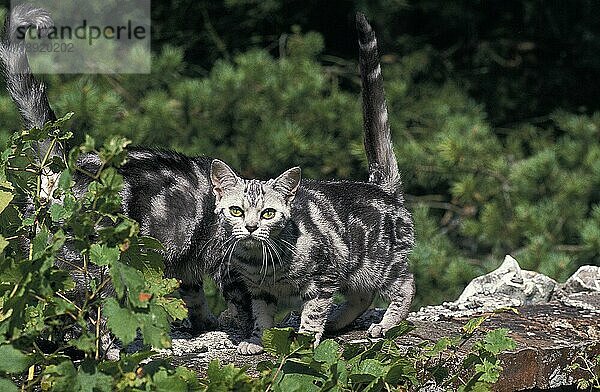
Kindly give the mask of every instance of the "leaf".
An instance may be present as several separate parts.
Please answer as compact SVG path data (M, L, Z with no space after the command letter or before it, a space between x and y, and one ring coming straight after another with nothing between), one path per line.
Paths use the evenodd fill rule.
M395 386L399 385L402 381L407 380L416 385L418 381L416 377L417 371L415 367L415 363L405 358L400 358L393 363L385 376L385 381L391 385Z
M184 392L188 391L188 387L186 381L176 375L167 373L166 369L162 369L155 373L152 378L156 387L156 390L161 391Z
M265 351L274 355L279 356L287 355L290 353L291 341L293 334L295 334L293 328L273 328L264 331L262 339L263 347Z
M310 375L302 374L285 374L278 386L279 391L292 392L304 392L319 391L320 389L315 383L316 380L322 381L322 379Z
M58 185L58 187L64 191L66 191L70 189L73 181L72 180L72 175L70 170L66 168L61 174L59 178Z
M102 266L111 265L117 261L118 261L121 253L118 247L110 247L106 245L102 244L92 244L90 248L90 261L98 266Z
M103 311L107 318L107 326L125 345L130 343L135 339L139 325L136 315L128 309L122 308L120 306L114 298L108 298L105 303Z
M5 248L9 245L9 241L7 241L1 234L0 236L0 253L4 251Z
M3 191L5 190L0 190L0 213L7 207L12 200L14 196L11 192Z
M30 361L27 355L24 354L10 345L2 345L0 348L0 371L8 373L18 373L22 372L28 368L30 364Z
M425 351L425 355L429 357L433 357L437 356L444 351L448 349L452 344L453 343L451 339L447 337L442 337L432 346L434 347L430 347L429 351Z
M320 343L315 349L313 358L317 361L324 362L329 365L333 365L335 363L339 360L340 345L335 341L331 339L327 339Z
M52 204L50 208L50 216L53 222L59 222L69 217L70 213L70 212L65 209L63 205L59 204Z
M486 334L483 340L483 346L485 350L495 355L499 354L500 352L508 350L512 350L516 348L516 344L514 340L508 336L509 330L505 328L501 328L490 331Z
M483 373L479 376L479 380L485 382L490 383L494 383L498 381L500 374L502 370L502 367L496 363L489 362L487 359L484 359L483 363L475 365L475 371L478 373Z
M385 334L385 338L387 339L394 340L400 337L405 335L411 331L415 329L415 325L408 321L402 321L400 324L388 330Z
M139 303L137 296L144 287L145 285L144 277L142 273L134 268L119 262L113 262L110 268L110 273L116 293L121 299L128 291L130 301L135 304ZM110 258L110 254L105 256Z
M4 378L0 378L0 391L7 392L18 392L18 388L17 387L13 382L9 380Z
M188 315L188 311L183 300L174 298L161 297L157 299L157 304L161 306L169 315L173 320L181 320L185 319Z
M474 333L474 331L480 327L483 322L489 317L487 316L482 316L475 318L471 319L463 326L463 330L466 334L470 335Z
M390 368L382 364L379 360L373 359L366 359L360 363L358 371L359 373L366 374L376 377L384 377Z
M47 366L43 373L50 378L53 391L62 392L109 392L113 390L113 378L101 372L95 367L95 363L91 362L83 362L80 367L76 369L73 363L69 360L65 360L57 365L51 365Z

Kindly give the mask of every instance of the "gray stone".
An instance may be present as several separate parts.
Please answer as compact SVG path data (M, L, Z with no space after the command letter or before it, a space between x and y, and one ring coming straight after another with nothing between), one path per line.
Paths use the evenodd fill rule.
M468 302L479 301L483 297L491 297L497 302L506 301L508 306L520 306L548 302L557 284L554 280L542 274L532 271L522 270L516 260L509 255L506 255L503 264L495 270L487 274L477 278L470 282L461 295L457 302Z
M560 288L563 294L568 294L582 292L600 292L600 267L588 265L579 268Z

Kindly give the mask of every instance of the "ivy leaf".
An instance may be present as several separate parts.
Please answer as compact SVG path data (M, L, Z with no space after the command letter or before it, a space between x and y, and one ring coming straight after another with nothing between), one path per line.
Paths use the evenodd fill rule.
M111 376L104 374L97 369L93 363L89 362L84 362L77 370L71 360L66 360L56 365L48 365L43 373L48 376L52 384L52 390L59 392L108 392L112 391L113 380Z
M502 370L502 367L496 363L489 362L487 359L484 359L483 363L475 365L475 372L482 373L479 378L480 381L490 383L494 383L498 381L500 374Z
M152 376L157 391L188 392L188 386L185 380L174 375L169 374L166 369L162 369Z
M119 298L123 298L126 292L128 292L130 301L137 305L139 301L138 296L140 291L142 291L145 285L143 274L134 268L119 262L113 262L110 268L110 273L113 283L114 288ZM141 306L146 306L142 302Z
M188 315L188 311L186 307L184 302L180 299L174 298L161 297L157 299L157 304L161 306L169 315L173 320L181 320L185 319Z
M68 217L68 212L64 207L63 205L59 204L52 204L50 208L50 216L53 222L58 222Z
M360 364L359 369L359 373L367 374L371 375L375 377L384 377L388 371L388 368L382 364L379 360L373 359L366 359Z
M23 371L29 367L30 363L28 356L24 354L10 345L2 345L0 348L0 371L8 373L19 373Z

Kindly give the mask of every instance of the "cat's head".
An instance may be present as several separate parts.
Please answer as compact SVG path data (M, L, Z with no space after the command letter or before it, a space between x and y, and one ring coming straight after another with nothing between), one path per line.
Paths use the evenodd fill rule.
M277 234L285 225L291 215L291 206L301 179L301 171L299 167L295 167L288 170L275 179L264 181L254 179L248 180L241 178L226 164L218 159L212 162L210 175L214 193L216 198L215 213L222 214L225 227L236 240L260 241Z

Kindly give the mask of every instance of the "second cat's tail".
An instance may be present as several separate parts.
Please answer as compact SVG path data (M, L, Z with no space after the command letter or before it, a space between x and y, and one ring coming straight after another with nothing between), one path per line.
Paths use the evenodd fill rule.
M362 94L364 142L369 168L369 182L378 184L387 191L391 193L399 193L401 182L397 160L393 148L386 101L375 33L368 22L364 14L357 12L356 17L356 23L359 34L359 58L362 87Z
M13 8L6 17L2 33L0 37L0 57L8 91L23 118L25 129L36 128L41 129L48 122L56 120L56 116L49 104L45 84L38 80L32 75L26 51L25 35L30 28L34 27L42 34L54 25L48 11L28 4L21 4ZM51 201L60 174L52 172L48 167L41 172L41 181L40 198ZM43 140L34 145L35 159L41 162L46 158L62 154L62 147L47 140Z
M24 38L28 29L34 27L41 31L47 29L53 25L50 15L46 10L27 4L22 4L13 8L5 20L0 43L0 58L3 65L7 88L11 97L17 106L24 120L25 128L42 128L46 122L56 120L56 116L49 104L46 92L46 86L32 75L27 56Z

